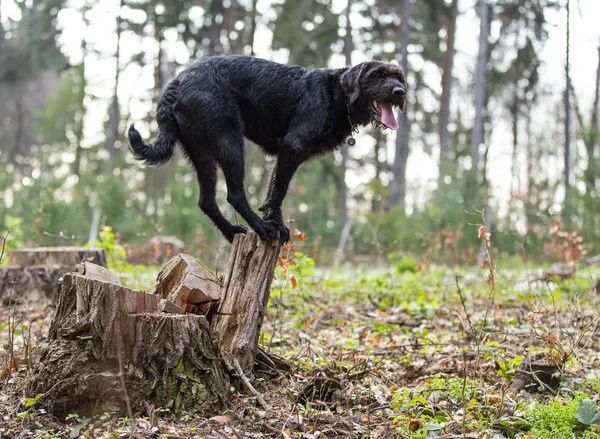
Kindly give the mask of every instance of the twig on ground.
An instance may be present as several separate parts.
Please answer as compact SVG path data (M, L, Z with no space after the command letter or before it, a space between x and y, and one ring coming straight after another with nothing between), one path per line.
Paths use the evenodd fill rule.
M466 308L466 302L462 293L461 289L459 285L458 276L455 276L455 280L457 289L461 303L464 312L472 334L473 332L474 334L474 328L472 322L471 322L469 314Z
M242 381L249 392L250 392L254 395L258 403L265 409L272 409L266 402L262 396L252 385L244 373L237 359L234 359L234 366L239 377Z

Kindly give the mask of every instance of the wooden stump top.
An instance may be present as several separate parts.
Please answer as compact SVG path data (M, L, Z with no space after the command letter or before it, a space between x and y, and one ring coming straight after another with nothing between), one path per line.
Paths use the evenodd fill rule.
M27 267L37 266L54 267L62 267L74 269L77 264L87 261L105 267L107 266L105 253L102 249L81 247L41 247L39 248L25 248L8 251L8 262L10 266Z

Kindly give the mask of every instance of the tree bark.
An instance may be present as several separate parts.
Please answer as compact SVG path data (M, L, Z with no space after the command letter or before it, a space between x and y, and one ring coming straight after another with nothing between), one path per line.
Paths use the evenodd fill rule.
M122 20L121 13L123 2L123 0L120 0L119 4L118 13L116 20L116 29L117 41L115 57L115 77L114 91L110 107L109 126L109 133L107 139L107 147L109 154L108 174L112 176L116 154L116 143L119 137L119 108L118 91L120 72L120 66L119 61L120 57L121 35L122 32L121 27Z
M257 24L257 11L256 7L258 2L258 0L252 0L251 22L250 41L249 43L250 47L250 56L255 56L254 47L255 36Z
M566 6L567 10L566 48L565 79L566 82L565 87L564 101L565 123L564 154L564 171L563 176L565 193L564 206L567 207L569 200L571 187L570 180L570 146L571 142L570 135L571 126L570 119L570 1L567 0Z
M340 210L340 228L344 227L348 220L348 214L347 203L348 191L346 181L347 166L349 158L349 146L345 141L341 146L341 154L342 158L340 166L340 182L338 192L338 202ZM344 40L344 53L347 67L352 65L351 57L352 51L352 27L350 19L350 15L352 4L352 0L347 0L347 7L345 11L346 23L346 34Z
M450 137L448 128L450 117L450 108L452 89L452 83L453 79L452 75L454 62L455 47L456 24L458 12L458 0L452 0L449 12L446 43L446 54L444 68L442 78L442 89L440 113L440 160L439 164L440 172L440 182L444 175L443 174L447 164L450 142Z
M480 146L483 142L483 135L486 93L486 68L488 49L488 38L489 30L488 7L487 0L479 0L478 10L480 21L479 49L478 54L475 78L475 98L474 102L475 110L475 118L472 132L471 147L471 162L474 175L477 176L479 170L480 154Z
M600 44L598 50L598 62L596 75L595 94L591 116L590 127L589 140L586 145L588 160L586 172L586 190L589 195L594 190L596 180L599 176L598 172L596 169L596 159L595 155L598 142L600 135L600 130L598 116L599 116L600 86Z
M230 373L235 370L235 360L238 361L244 373L251 373L258 349L258 340L270 292L270 288L282 243L278 241L261 241L255 232L250 231L245 234L239 234L235 235L227 272L221 294L221 301L211 323L213 338L220 351L222 361Z
M515 86L513 101L510 107L510 111L512 118L512 132L513 140L512 163L511 203L514 204L515 196L519 193L520 189L519 169L518 162L518 127L519 105L519 100L518 93Z
M50 247L46 248L25 248L8 252L8 261L11 266L22 267L42 266L49 267L58 267L67 268L74 270L77 264L87 261L106 267L106 257L104 251L99 249L80 247Z
M223 407L227 400L229 384L210 338L209 326L204 316L189 315L147 314L158 310L158 296L74 274L66 274L60 283L56 315L49 330L49 344L42 353L33 385L36 393L44 393L41 403L50 411L60 417L70 413L88 413L107 404L116 405L129 414L143 410L143 401L151 401L156 406L168 408L175 413L183 411L189 412L214 413Z
M78 104L79 108L76 117L74 130L75 140L75 159L72 166L72 173L79 178L81 170L81 161L83 153L83 149L82 144L86 110L85 102L87 81L86 80L86 71L87 45L86 37L88 26L88 20L86 17L86 13L90 10L89 5L85 2L82 9L82 17L84 26L84 30L81 41L81 45L82 57L79 69L78 98Z
M3 303L7 304L17 299L21 299L29 303L45 300L56 301L58 280L66 273L75 270L78 265L86 262L92 262L102 267L106 267L106 257L103 250L86 248L68 247L55 247L53 248L25 248L8 252L8 266L0 268L0 297Z
M398 110L398 123L399 127L397 131L395 147L395 155L394 162L392 166L392 173L393 177L391 182L389 207L392 208L398 205L404 210L405 197L406 191L406 165L409 153L409 143L410 125L407 116L408 108L409 104L407 100L404 112ZM408 46L410 37L409 32L410 28L409 24L412 14L412 0L404 0L403 12L404 16L402 19L400 32L402 45L401 50L401 64L406 76L408 73Z
M217 24L216 17L220 15L222 20L223 19L224 9L223 0L212 0L209 11L210 23L207 27L207 35L209 40L208 55L211 56L221 54L223 50L220 40L223 20Z

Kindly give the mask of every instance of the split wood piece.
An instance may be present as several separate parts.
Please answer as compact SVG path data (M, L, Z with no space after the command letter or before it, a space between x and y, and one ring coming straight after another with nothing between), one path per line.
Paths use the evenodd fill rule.
M72 270L72 268L32 267L20 268L22 267L6 267L0 269L0 295L1 303L6 306L16 301L20 301L35 302L43 300L55 300L56 296L56 290L60 277Z
M105 253L102 249L98 249L81 247L50 247L46 248L26 248L8 251L8 263L10 266L27 267L35 266L56 267L64 267L74 271L76 265L85 261L90 262L105 267L107 266Z
M235 372L235 360L237 359L244 374L251 373L258 349L258 340L270 292L270 288L282 243L281 241L261 241L254 231L250 231L245 234L236 234L234 240L227 272L224 283L221 300L211 323L211 327L215 343L219 348L222 360L230 373Z
M155 288L152 293L155 294L184 309L188 303L197 305L202 313L207 313L214 304L216 304L220 298L221 282L206 269L193 257L185 254L179 254L170 260L161 270L158 275Z
M106 268L89 262L84 262L76 265L76 273L83 276L88 278L111 283L120 285L121 283L117 275Z
M35 373L34 391L44 395L39 403L61 418L69 413L90 414L109 404L119 406L124 414L129 405L135 414L143 411L143 401L149 401L157 407L169 408L173 412L212 414L222 409L227 401L229 384L211 340L208 322L204 316L136 313L139 308L147 309L159 305L157 296L73 274L66 274L60 282L56 315L51 324L48 345L43 351Z
M160 300L158 311L173 314L184 314L185 310L178 306L164 299Z

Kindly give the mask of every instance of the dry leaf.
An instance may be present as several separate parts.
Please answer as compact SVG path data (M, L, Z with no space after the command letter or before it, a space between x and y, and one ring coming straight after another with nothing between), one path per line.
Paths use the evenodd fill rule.
M296 279L293 275L290 275L289 277L292 284L292 288L295 289L298 285L298 283Z
M485 227L483 225L479 227L478 232L478 238L480 239L485 235L486 231Z
M306 234L297 229L294 229L294 236L300 240L303 241L306 239Z

